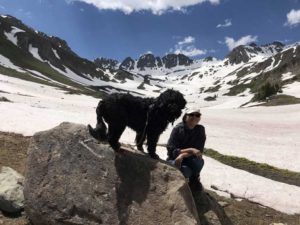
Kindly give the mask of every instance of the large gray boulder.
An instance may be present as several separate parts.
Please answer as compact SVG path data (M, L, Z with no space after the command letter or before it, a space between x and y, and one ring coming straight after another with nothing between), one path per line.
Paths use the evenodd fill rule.
M0 176L0 210L1 210L8 213L19 213L24 207L24 200L23 189L24 177L20 174L14 170L12 168L3 166L1 169Z
M197 212L191 193L182 175L178 170L164 162L155 160L141 153L126 151L117 154L106 144L98 143L89 135L86 126L68 123L63 123L57 127L47 131L36 133L33 137L29 149L24 193L25 199L25 210L33 225L48 225L73 224L92 225L96 224L115 225L135 224L152 225L186 225L199 224Z

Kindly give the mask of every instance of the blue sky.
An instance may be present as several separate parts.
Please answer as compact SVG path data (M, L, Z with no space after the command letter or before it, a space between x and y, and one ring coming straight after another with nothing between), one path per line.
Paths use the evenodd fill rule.
M240 44L255 42L260 45L275 41L279 41L288 44L300 41L300 0L172 0L47 0L0 0L0 13L15 16L26 24L37 30L42 31L49 35L57 36L67 41L70 47L80 56L92 60L99 56L121 60L128 56L136 58L147 52L151 52L157 56L163 56L168 53L183 53L193 58L203 58L209 56L224 58L232 48Z

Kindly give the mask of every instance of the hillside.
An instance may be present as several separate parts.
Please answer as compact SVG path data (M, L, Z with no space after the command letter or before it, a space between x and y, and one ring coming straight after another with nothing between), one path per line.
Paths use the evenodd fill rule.
M300 103L299 83L300 79L300 43L286 46L279 42L258 46L254 42L248 46L241 45L235 48L223 59L217 59L210 57L203 59L193 60L182 54L169 54L161 58L152 54L141 55L136 61L129 56L121 62L112 59L98 58L93 62L83 58L74 53L65 41L57 37L50 36L30 28L14 17L8 16L0 16L0 73L2 74L53 86L66 90L71 93L75 92L99 97L114 92L129 92L135 95L154 96L167 88L179 89L184 94L189 102L198 102L201 106L232 107L250 106L259 104L278 105Z

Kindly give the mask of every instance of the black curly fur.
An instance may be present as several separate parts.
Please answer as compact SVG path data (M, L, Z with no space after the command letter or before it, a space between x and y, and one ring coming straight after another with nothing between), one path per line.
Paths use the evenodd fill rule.
M95 138L101 141L108 141L112 148L117 151L120 147L119 139L127 126L136 131L136 138L137 148L143 152L143 143L147 137L148 151L149 155L153 158L159 158L156 153L156 146L160 135L166 128L169 122L174 122L181 114L182 110L185 106L186 102L183 96L180 92L168 89L156 98L146 98L136 97L129 94L122 94L116 93L108 96L99 102L96 110L97 116L97 123L95 129L88 125L90 134ZM108 132L105 124L103 118L108 125ZM146 127L147 117L148 119L148 123Z

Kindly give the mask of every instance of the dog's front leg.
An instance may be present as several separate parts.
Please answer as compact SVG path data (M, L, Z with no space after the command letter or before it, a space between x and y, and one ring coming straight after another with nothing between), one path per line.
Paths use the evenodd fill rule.
M126 126L120 123L114 126L110 124L109 123L108 136L108 141L111 146L115 151L119 151L121 146L121 143L120 145L119 140L122 134L126 127Z
M142 152L144 152L143 145L144 142L146 138L146 136L143 131L138 131L140 132L136 132L136 137L135 141L137 146L137 149Z
M147 137L148 151L149 155L154 159L159 159L159 157L156 153L156 146L159 138L159 134L153 133L148 133Z

